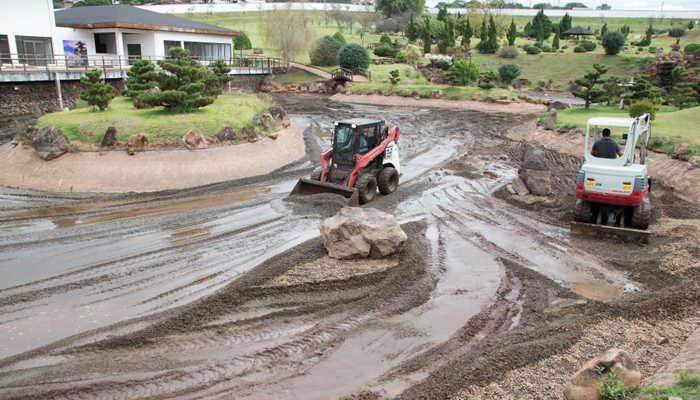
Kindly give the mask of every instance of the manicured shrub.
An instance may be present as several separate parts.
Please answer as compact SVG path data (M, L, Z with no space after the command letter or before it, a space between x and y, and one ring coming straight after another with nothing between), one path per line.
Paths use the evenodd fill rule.
M109 103L115 96L112 92L113 89L111 85L107 84L103 84L100 80L103 71L99 69L94 69L85 73L85 76L80 79L81 85L85 90L81 91L80 95L80 99L87 102L87 104L102 111L108 107Z
M642 47L638 47L637 51L639 52L643 52L644 50L644 48Z
M408 59L406 51L398 51L396 54L395 58L401 61L406 62Z
M651 40L645 38L635 44L642 47L650 46L649 45L651 44Z
M336 65L338 54L342 46L334 37L328 36L324 36L315 42L309 54L311 63L312 65L323 66L329 66Z
M513 46L506 46L508 47L504 47L500 50L499 55L501 58L512 59L517 58L519 54L517 47Z
M431 67L438 68L444 70L448 70L452 66L453 62L452 57L448 56L435 55L427 57L430 63Z
M501 81L506 84L509 84L516 79L517 79L521 72L519 66L515 64L507 64L500 67L498 71L499 71L499 76Z
M553 52L552 47L548 46L544 46L542 49L543 52Z
M623 47L625 43L625 38L620 32L614 31L612 32L608 32L601 38L602 45L607 55L615 55L619 54Z
M397 53L397 49L390 45L386 44L383 44L380 46L375 47L373 51L374 55L378 56L379 57L395 57Z
M538 47L532 46L531 45L526 51L528 54L533 55L539 54L541 51Z
M529 44L526 44L522 46L522 49L527 52L527 50L532 47L533 47L533 46Z
M352 70L358 68L367 69L370 63L370 57L367 51L361 46L357 44L349 44L343 47L342 47L338 54L338 64L343 68Z
M656 53L657 48L655 47L649 47L648 49L649 53Z
M405 52L409 63L413 63L417 61L422 55L422 51L421 50L417 45L411 44L407 46L406 45Z
M391 38L385 33L380 37L379 43L385 45L389 45L389 46L393 45Z
M597 46L596 43L595 43L591 41L584 41L579 45L581 46L587 51L591 51L595 50Z
M234 49L237 50L248 50L252 48L252 44L250 40L246 34L242 32L242 34L234 37Z
M700 44L692 43L690 44L689 44L684 47L684 51L686 54L690 54L696 52L694 51L700 50Z
M649 99L643 99L632 103L629 109L629 116L634 118L642 115L647 113L650 115L651 121L655 119L656 108L653 102Z
M542 49L544 45L542 41L538 41L534 43L534 46L538 48Z
M342 33L340 32L336 32L333 36L333 38L337 40L343 46L347 44L347 42Z
M580 46L576 46L573 51L576 53L583 53L587 52L585 48L583 46L579 45Z

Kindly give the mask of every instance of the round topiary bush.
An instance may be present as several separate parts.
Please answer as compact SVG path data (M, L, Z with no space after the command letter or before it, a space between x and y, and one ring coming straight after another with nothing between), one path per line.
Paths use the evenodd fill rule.
M541 51L538 47L532 46L531 45L526 51L528 54L533 55L539 54Z
M506 84L509 84L516 79L520 74L520 69L518 65L514 64L507 64L500 67L498 71L499 72L499 76L502 82Z
M242 34L238 36L235 36L234 41L234 49L237 50L248 50L252 48L252 45L250 40L246 34L242 32Z
M508 47L504 47L500 50L499 55L501 58L512 59L517 58L519 54L517 47L513 46L506 46Z
M384 44L383 45L375 47L373 51L374 54L379 57L396 57L397 51L397 49L390 45Z
M684 51L686 54L690 54L696 52L694 51L700 50L700 44L692 43L690 44L689 44L684 47Z
M348 44L340 49L337 59L337 63L343 68L352 70L358 68L367 69L370 63L370 55L363 47L357 44Z
M538 48L542 49L543 47L544 46L542 41L538 41L534 43L534 46Z
M318 66L331 66L336 64L338 54L342 46L336 39L330 36L324 36L315 42L310 52L309 52L311 64Z
M542 49L543 52L552 52L552 47L550 46L545 45Z
M333 38L337 40L343 46L347 44L347 42L342 33L340 32L336 32L333 36Z
M615 55L619 54L623 47L625 43L625 37L619 32L616 31L612 32L608 32L604 34L601 40L603 48L605 49L605 53L609 55Z
M587 51L591 51L595 50L597 46L596 43L595 43L591 41L584 41L579 45L581 46Z
M634 118L648 113L650 116L651 120L654 120L655 118L656 107L652 101L648 99L643 99L632 103L629 109L629 116Z
M573 51L576 53L585 53L586 51L586 50L583 46L579 45L580 46L576 46Z

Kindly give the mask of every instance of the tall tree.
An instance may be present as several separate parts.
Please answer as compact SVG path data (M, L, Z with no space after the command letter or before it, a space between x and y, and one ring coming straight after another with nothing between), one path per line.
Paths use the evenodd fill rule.
M423 13L425 5L425 0L377 0L375 3L375 10L388 16L399 15L406 12L410 12L419 15Z
M488 35L489 45L489 53L495 53L499 47L497 35L497 30L495 22L493 15L491 15L489 21Z
M411 43L415 42L418 38L419 36L419 32L416 26L416 23L414 22L413 15L411 15L408 23L405 30L404 29L404 34L408 41Z
M133 99L145 91L150 89L156 86L157 74L154 72L155 68L154 64L147 60L136 60L127 73L127 79L125 80L126 88L122 94L130 97Z
M560 38L561 28L559 24L558 26L557 24L554 38L552 42L552 49L557 50L559 49L560 45Z
M86 101L89 105L102 111L108 107L110 101L114 98L113 89L111 85L102 83L99 81L103 71L99 69L94 69L85 73L85 76L80 79L81 85L84 89L80 94L80 99Z
M652 23L651 22L645 32L645 41L647 46L651 44L651 42L654 31Z
M510 46L514 46L515 45L515 41L517 37L517 28L513 18L512 20L509 28L506 35L508 41L508 45Z
M424 18L424 24L422 24L420 36L423 42L423 47L424 53L431 53L432 37L432 29L430 19L430 17L426 15Z
M276 49L280 54L286 69L288 69L291 61L309 46L312 37L311 22L309 14L293 12L291 3L285 3L281 8L273 10L267 13L265 18L260 21L260 30L266 43L272 48Z
M469 45L471 42L471 38L473 34L473 32L472 28L470 24L469 18L464 18L462 21L460 32L462 36L461 43L463 45Z
M437 19L439 21L444 21L448 14L447 7L447 5L437 6L438 10Z
M605 22L600 31L600 35L601 37L607 33L608 29L607 22Z
M676 38L676 44L679 44L681 39L685 34L686 32L684 28L673 28L669 30L669 36Z
M560 26L561 32L565 32L566 31L572 29L572 18L567 12L564 16L560 22Z
M601 77L607 72L607 68L598 64L593 65L594 70L588 73L581 79L576 79L575 83L581 87L581 90L573 91L573 95L582 99L585 101L585 108L588 109L591 102L597 102L604 101L606 97L606 91L596 86L605 83L605 80Z
M619 101L620 97L624 92L624 88L620 86L621 82L621 78L612 76L608 78L602 86L606 93L607 101L607 105L610 105L615 102Z
M532 22L532 28L536 37L541 34L541 40L547 40L552 32L552 23L550 19L546 16L542 8L533 19Z
M488 40L488 36L487 21L485 15L482 20L482 23L480 31L480 41L486 41Z

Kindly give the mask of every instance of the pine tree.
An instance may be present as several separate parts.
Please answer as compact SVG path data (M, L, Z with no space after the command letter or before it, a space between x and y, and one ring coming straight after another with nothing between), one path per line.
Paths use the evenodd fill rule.
M607 33L608 29L607 22L605 22L600 31L600 35L601 37Z
M495 22L493 15L490 16L488 32L489 48L489 53L495 53L499 47L497 35L497 30Z
M432 37L432 31L431 33L432 28L430 22L430 16L424 16L424 23L422 27L422 31L420 33L421 38L423 42L423 47L424 53L431 53Z
M473 35L473 31L470 24L469 18L464 18L464 22L462 23L462 27L461 31L462 37L461 44L464 45L469 45L471 42L471 38Z
M81 85L84 89L80 94L80 99L86 101L89 105L102 111L108 107L109 103L115 96L112 92L113 90L112 86L107 84L101 83L100 78L103 72L99 69L94 69L85 73L85 76L80 79Z
M581 79L575 80L575 83L583 88L578 91L573 91L573 95L582 99L585 101L585 108L588 109L591 102L600 102L606 100L606 91L596 87L596 85L605 83L605 80L600 77L607 72L607 68L598 64L594 64L593 67L595 70L588 73Z
M523 30L523 31L526 36L531 38L535 36L534 30L532 26L531 22L528 21Z
M508 41L508 45L510 46L514 46L517 35L517 28L513 18L512 20L506 36Z
M550 19L544 14L544 10L542 8L533 19L532 22L532 28L537 38L541 36L541 40L537 40L540 41L547 40L552 32L552 23Z
M418 31L415 25L415 23L413 19L413 14L411 14L410 19L408 23L404 32L404 34L408 40L408 41L412 43L416 41L418 38Z
M205 86L204 95L214 97L214 98L223 92L223 86L234 78L232 75L228 75L232 68L223 60L220 59L215 62L210 64L207 69L207 77L205 81Z
M127 78L125 82L126 88L122 93L123 95L131 97L133 99L145 91L151 89L156 86L157 75L154 71L155 67L149 60L136 60L127 73Z
M552 49L557 50L559 49L560 45L560 34L561 28L558 24L556 28L555 36L552 43Z
M572 20L571 16L567 12L562 19L560 23L560 27L562 33L568 30L572 29Z
M667 99L669 103L675 106L681 110L685 108L694 107L698 105L697 93L694 90L692 81L690 81L689 76L683 67L676 67L684 69L679 73L678 72L677 82L671 90Z
M440 6L436 7L438 8L437 20L440 21L444 21L448 14L446 5L442 5L444 6Z
M488 34L486 17L484 16L482 20L482 25L480 31L480 41L487 41L488 39Z
M645 40L647 43L647 45L650 45L651 43L652 38L653 34L653 25L650 23L649 27L646 29L645 34Z

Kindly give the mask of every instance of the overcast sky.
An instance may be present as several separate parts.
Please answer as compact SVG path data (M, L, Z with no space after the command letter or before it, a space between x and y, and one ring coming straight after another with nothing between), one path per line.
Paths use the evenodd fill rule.
M644 10L661 10L662 6L664 10L700 10L700 0L624 0L607 0L607 3L614 9L618 9L627 10L631 9ZM554 5L564 5L571 0L531 0L517 0L524 5L536 4L542 2L549 2ZM579 1L585 4L590 8L594 8L605 2L601 0L585 0Z

